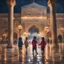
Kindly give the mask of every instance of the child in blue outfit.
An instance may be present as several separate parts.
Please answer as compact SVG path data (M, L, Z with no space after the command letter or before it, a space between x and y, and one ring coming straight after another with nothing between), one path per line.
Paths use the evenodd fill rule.
M22 49L23 42L21 37L19 37L18 48L19 46L19 54Z

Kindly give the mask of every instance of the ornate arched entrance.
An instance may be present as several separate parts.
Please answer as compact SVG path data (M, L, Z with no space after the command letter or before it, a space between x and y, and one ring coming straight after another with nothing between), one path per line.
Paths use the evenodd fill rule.
M29 34L28 39L32 41L32 40L35 35L38 39L39 36L38 35L40 31L39 27L35 25L33 25L29 27L28 32L30 35Z
M30 28L28 31L30 34L37 33L39 33L39 29L34 25L31 27Z

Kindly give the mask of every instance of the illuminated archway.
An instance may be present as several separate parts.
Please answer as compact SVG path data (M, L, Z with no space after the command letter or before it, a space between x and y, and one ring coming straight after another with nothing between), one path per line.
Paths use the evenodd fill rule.
M32 26L31 26L29 30L27 31L32 34L35 33L39 33L39 28L34 25Z
M26 30L26 32L29 32L29 29L32 27L36 28L36 30L37 28L39 32L43 30L42 29L40 25L32 24L28 26Z

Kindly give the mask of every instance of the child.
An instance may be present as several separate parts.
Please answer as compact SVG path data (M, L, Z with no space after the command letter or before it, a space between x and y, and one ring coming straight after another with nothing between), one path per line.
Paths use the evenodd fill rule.
M32 45L33 49L32 48L33 52L33 56L34 55L34 51L35 49L37 55L37 43L35 35L32 41Z
M42 37L42 40L40 44L41 46L42 54L44 51L46 43L44 39L44 37Z
M19 37L18 48L19 46L19 55L22 49L23 42L21 37Z

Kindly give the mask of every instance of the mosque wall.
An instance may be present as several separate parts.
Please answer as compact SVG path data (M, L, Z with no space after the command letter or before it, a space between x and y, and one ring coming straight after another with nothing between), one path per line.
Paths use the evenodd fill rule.
M50 18L48 13L47 16L47 20L44 20L48 23L44 24L46 23L42 23L45 21L39 19L38 21L32 20L23 20L23 22L20 16L20 14L15 14L14 19L14 31L17 32L18 30L18 26L20 23L23 27L23 32L27 31L28 33L28 29L33 25L37 25L38 26L40 31L44 30L45 25L46 26L49 26L50 28ZM8 14L0 14L0 36L2 36L6 31L7 29L8 31ZM62 34L64 31L64 30L61 30L62 26L64 29L64 14L60 13L57 13L56 15L57 25L57 29L58 35L61 34L62 36ZM26 28L27 26L27 30ZM34 22L33 23L33 21L34 21Z
M36 3L31 3L31 4L21 7L21 13L15 13L14 15L14 19L13 17L14 21L13 25L14 31L14 33L17 33L18 35L19 31L18 26L21 25L22 27L21 33L23 34L25 32L29 32L29 29L34 26L35 26L35 29L36 27L39 31L40 32L46 33L47 35L47 32L51 33L50 22L50 15L51 14L47 13L47 8L44 6L40 5ZM0 13L0 36L1 38L3 34L8 33L8 14L6 13ZM63 36L64 38L63 33L64 35L64 13L56 13L57 29L57 35L59 35L59 34ZM46 29L45 30L45 28L46 28Z

